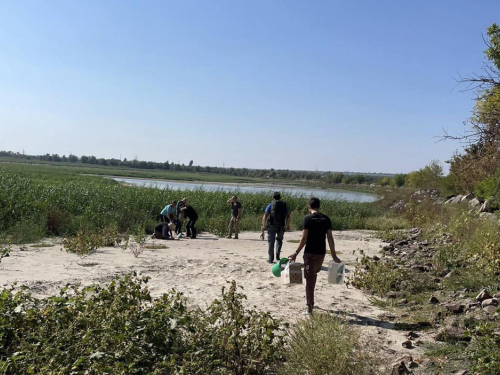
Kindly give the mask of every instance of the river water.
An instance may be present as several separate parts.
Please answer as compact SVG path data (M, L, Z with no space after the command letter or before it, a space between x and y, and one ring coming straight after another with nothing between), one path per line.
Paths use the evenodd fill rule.
M155 187L162 189L167 187L174 190L192 190L199 189L207 191L213 191L222 190L230 192L248 192L252 193L261 192L268 192L271 196L273 191L287 192L294 195L304 195L308 197L315 196L319 198L332 199L342 199L347 201L362 202L372 202L380 199L377 195L368 193L335 189L325 189L284 185L260 184L245 183L243 184L187 182L174 181L143 179L121 178L112 178L119 182L138 186Z

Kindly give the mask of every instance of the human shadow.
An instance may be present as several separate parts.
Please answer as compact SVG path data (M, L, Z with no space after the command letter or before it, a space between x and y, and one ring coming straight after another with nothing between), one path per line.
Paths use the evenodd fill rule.
M372 326L379 327L386 329L394 329L395 326L394 323L388 322L386 321L363 316L353 313L349 313L344 311L320 308L315 306L315 309L326 312L333 316L334 315L342 319L347 321L350 325L368 326Z

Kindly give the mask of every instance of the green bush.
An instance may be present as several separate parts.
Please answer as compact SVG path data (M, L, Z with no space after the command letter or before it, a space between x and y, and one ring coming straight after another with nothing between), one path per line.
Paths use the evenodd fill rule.
M0 292L0 374L139 374L273 374L283 354L283 337L281 324L268 314L244 309L242 302L244 296L236 291L236 285L233 281L229 290L223 290L222 299L214 301L207 311L188 310L181 294L174 291L153 299L147 287L148 279L131 275L113 281L107 286L94 285L87 287L68 286L62 289L59 295L38 300L26 292L7 289Z
M476 327L476 329L472 337L472 341L468 351L474 363L473 368L474 373L485 375L496 375L500 373L500 336L494 332L494 326L491 324L483 324Z
M362 352L358 344L359 337L356 331L347 324L343 323L339 318L325 314L314 314L311 318L302 320L287 330L289 341L289 348L286 353L286 362L282 367L280 373L298 375L320 374L339 375L354 375L373 374L377 373L375 361Z

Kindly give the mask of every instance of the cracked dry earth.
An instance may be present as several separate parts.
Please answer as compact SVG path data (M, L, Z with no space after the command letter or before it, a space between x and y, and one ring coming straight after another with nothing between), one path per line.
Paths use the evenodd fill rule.
M117 276L134 271L151 278L148 288L157 296L174 288L184 293L191 304L205 307L215 298L220 296L221 288L228 280L236 280L247 296L247 306L270 311L272 315L292 323L300 319L305 308L305 285L283 285L281 279L273 276L267 262L267 242L262 241L257 232L242 232L239 240L218 238L213 235L202 233L197 240L185 239L170 241L153 241L158 245L167 245L167 249L146 250L137 258L128 250L117 248L103 248L90 255L82 257L64 251L56 240L53 247L35 248L28 245L23 248L15 247L9 257L3 259L0 265L0 286L8 286L13 282L30 287L35 296L48 296L57 293L60 288L69 283L80 283L87 285L96 282L106 282ZM368 298L362 291L343 285L327 284L327 267L331 256L327 254L317 282L315 297L317 309L340 315L360 331L363 348L374 354L388 365L398 358L410 353L416 359L422 355L421 348L407 349L402 347L408 332L393 330L394 319L387 312L371 304ZM384 244L369 231L344 231L333 233L339 257L347 263L347 276L352 275L360 249L370 256L378 254ZM281 256L289 256L298 245L287 241L300 239L301 232L286 232ZM423 335L420 341L427 341ZM147 243L152 244L153 240L149 239ZM300 255L297 261L303 261Z

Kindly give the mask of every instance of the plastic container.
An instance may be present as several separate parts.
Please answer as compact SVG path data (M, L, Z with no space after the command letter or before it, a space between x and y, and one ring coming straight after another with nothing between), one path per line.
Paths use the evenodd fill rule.
M289 262L289 259L287 258L281 258L279 261L272 266L272 272L274 276L279 277L281 276L281 265Z
M345 270L345 266L344 262L338 263L337 263L333 260L329 262L328 275L328 283L333 284L341 284L344 282Z

